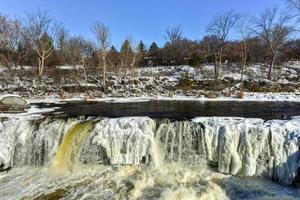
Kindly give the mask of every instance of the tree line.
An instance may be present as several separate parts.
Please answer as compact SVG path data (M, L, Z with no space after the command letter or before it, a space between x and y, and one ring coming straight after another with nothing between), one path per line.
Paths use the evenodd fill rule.
M72 36L61 23L57 21L45 11L37 11L27 15L21 19L14 18L0 13L0 65L9 68L26 65L31 66L37 66L38 76L43 76L45 66L53 66L68 65L76 67L81 66L86 77L86 72L89 67L94 66L102 69L103 81L105 86L105 76L108 69L120 72L123 68L130 69L142 66L156 66L187 65L198 66L204 63L212 63L214 67L214 78L218 80L221 67L227 62L238 63L243 71L247 63L268 63L268 78L272 79L272 73L276 62L296 59L300 59L300 39L291 39L292 33L297 32L295 24L300 12L300 0L287 0L289 9L281 10L274 7L268 8L260 15L255 17L239 14L233 11L228 11L213 18L207 27L207 34L199 40L194 40L184 37L181 26L170 27L166 31L164 37L166 41L161 48L154 41L148 48L142 40L135 44L131 37L126 38L118 51L111 42L111 33L108 26L98 21L91 25L91 31L95 37L95 42L88 40L81 36ZM239 39L230 39L234 30Z

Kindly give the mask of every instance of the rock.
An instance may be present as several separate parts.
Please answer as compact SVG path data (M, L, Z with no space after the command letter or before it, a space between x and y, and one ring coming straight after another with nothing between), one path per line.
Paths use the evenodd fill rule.
M209 92L207 97L211 99L217 98L218 96L218 94L214 92L211 91Z
M145 88L147 90L151 90L155 89L155 87L151 85L146 85Z
M6 169L4 164L0 162L0 172L9 172L7 171L11 170L12 167L7 167Z
M22 111L29 107L27 101L19 96L15 95L6 95L1 97L0 98L0 110L9 111Z
M139 77L138 80L142 82L145 82L150 81L150 78L146 77Z

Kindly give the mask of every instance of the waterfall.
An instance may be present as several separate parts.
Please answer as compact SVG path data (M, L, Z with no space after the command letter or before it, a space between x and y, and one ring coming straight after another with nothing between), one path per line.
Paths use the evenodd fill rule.
M168 163L196 166L201 163L205 162L211 167L222 173L240 176L264 176L286 184L291 184L295 178L300 165L299 158L300 136L300 120L296 118L289 120L276 120L264 121L260 119L252 119L225 117L203 117L188 121L155 120L147 117L101 118L83 120L79 118L58 119L49 117L45 118L21 118L0 119L0 161L5 167L34 166L48 166L56 171L71 171L75 163L99 165L139 165L152 166L158 168Z
M72 126L76 124L79 120L71 118L65 119L61 119L47 118L43 119L37 118L14 118L10 119L2 119L0 123L0 162L6 165L6 167L11 166L38 165L46 165L50 163L53 159L62 140L64 136Z
M91 130L93 123L91 122L83 122L77 124L69 130L69 131L64 138L61 144L57 150L55 157L52 164L52 169L53 169L57 172L65 172L72 171L72 169L74 164L79 158L78 154L81 148L83 143L88 136L90 130Z

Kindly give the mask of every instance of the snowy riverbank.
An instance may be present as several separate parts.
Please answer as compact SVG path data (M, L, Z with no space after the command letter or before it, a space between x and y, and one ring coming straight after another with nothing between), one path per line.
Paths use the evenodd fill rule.
M83 93L77 97L65 99L58 98L54 96L42 99L27 99L31 103L54 103L74 101L98 101L111 102L120 103L135 102L139 102L155 100L181 101L277 101L296 102L300 102L300 94L292 93L255 93L245 92L243 98L231 97L227 97L223 96L223 97L210 98L203 96L189 96L175 95L171 97L167 96L151 96L129 97L114 97L92 98L86 98Z

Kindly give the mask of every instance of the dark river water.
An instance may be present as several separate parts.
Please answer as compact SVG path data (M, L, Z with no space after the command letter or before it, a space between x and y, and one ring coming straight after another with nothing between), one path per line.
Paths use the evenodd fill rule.
M54 104L36 103L32 105L43 108L54 107L58 107L54 112L48 113L49 115L64 116L99 116L115 118L117 117L136 116L147 116L153 118L166 118L179 120L190 119L200 116L225 116L253 118L261 118L266 120L288 118L291 116L300 116L300 103L294 102L272 102L222 101L179 101L157 100L150 100L152 101L122 103L106 102L92 102L78 101L68 102L64 104Z

